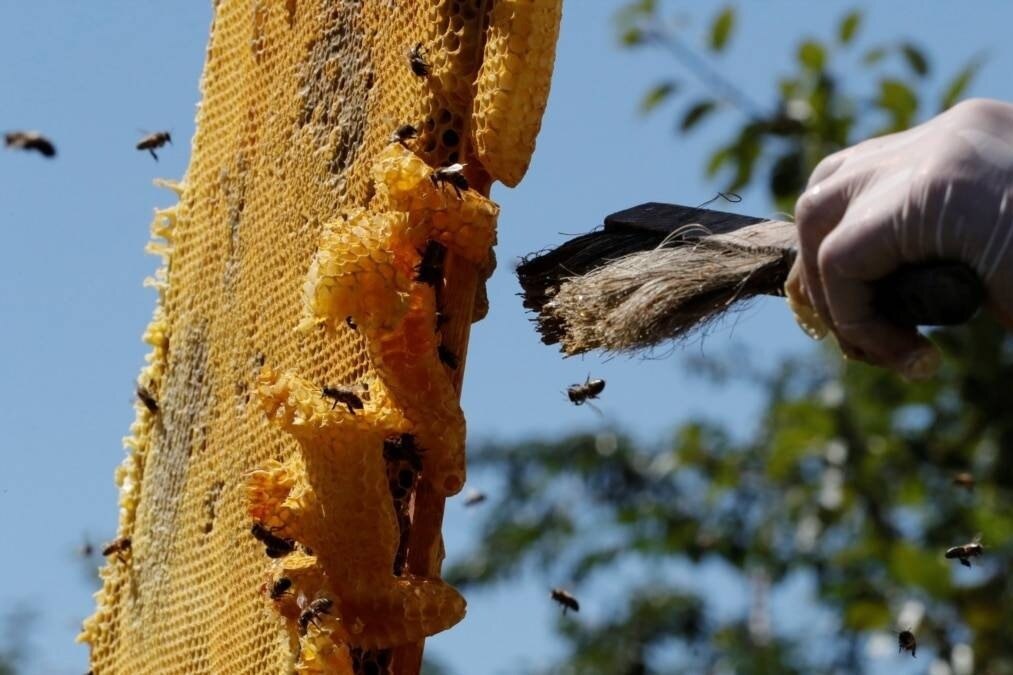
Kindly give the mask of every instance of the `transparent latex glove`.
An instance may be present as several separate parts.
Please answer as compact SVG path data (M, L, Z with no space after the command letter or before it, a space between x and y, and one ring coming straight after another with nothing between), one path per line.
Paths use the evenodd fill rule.
M975 269L987 288L989 309L1009 328L1013 328L1013 105L987 100L973 100L962 103L916 128L864 142L830 156L818 165L796 207L800 254L785 286L789 302L800 324L812 337L821 338L829 330L836 335L845 355L894 369L913 379L933 375L940 361L936 348L913 328L898 327L872 309L870 284L903 264L940 259L963 261Z

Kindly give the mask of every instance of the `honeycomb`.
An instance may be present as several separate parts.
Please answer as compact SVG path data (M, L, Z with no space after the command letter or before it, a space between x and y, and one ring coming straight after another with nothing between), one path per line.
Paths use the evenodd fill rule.
M211 28L190 165L183 182L162 184L177 195L178 204L155 212L150 249L164 264L149 282L159 298L144 340L152 347L138 382L156 404L139 403L116 480L119 490L119 534L132 545L106 561L94 614L86 620L80 639L89 644L94 673L418 673L425 637L452 626L464 616L464 598L441 580L443 502L465 483L465 426L458 402L470 324L483 314L482 280L492 271L497 207L486 198L492 179L514 185L527 169L548 91L562 0L217 0ZM418 129L416 137L395 144L390 134L406 123ZM428 75L417 75L408 56L417 44ZM424 273L431 249L441 251L437 268Z

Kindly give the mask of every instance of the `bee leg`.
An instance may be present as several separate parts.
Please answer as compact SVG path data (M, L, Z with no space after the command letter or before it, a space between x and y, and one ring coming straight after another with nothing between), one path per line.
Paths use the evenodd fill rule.
M153 148L149 148L149 151L152 156L155 160L156 161L158 161L158 157Z
M969 568L972 567L972 566L969 559L963 558L960 561L962 565Z

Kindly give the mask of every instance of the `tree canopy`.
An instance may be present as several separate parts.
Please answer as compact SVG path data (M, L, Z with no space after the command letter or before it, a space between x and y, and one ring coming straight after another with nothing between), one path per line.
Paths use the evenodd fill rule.
M909 383L886 371L845 361L829 346L761 370L743 370L742 358L709 358L700 368L709 377L744 380L764 392L764 412L752 435L743 439L713 422L690 421L656 444L638 444L619 433L575 433L564 438L488 444L471 452L474 469L495 471L507 486L484 507L480 543L448 567L450 581L472 588L508 582L523 570L536 570L549 584L562 583L577 597L606 591L611 610L594 618L562 613L554 630L568 652L563 659L536 672L629 675L653 673L871 673L876 651L887 659L911 659L898 651L898 632L911 629L918 639L918 659L945 661L956 673L1013 673L1013 586L1008 580L1013 554L1013 340L986 317L963 327L933 332L946 357L942 371L930 382ZM762 183L780 208L790 211L810 171L823 156L869 136L903 129L959 101L982 63L977 56L951 74L937 100L930 100L926 77L936 68L928 50L906 38L856 52L864 15L849 11L822 39L803 37L796 47L795 70L774 83L773 105L764 105L743 94L720 68L720 57L736 37L737 15L730 7L711 18L698 50L684 28L674 30L662 2L638 0L625 4L616 19L619 40L630 49L659 48L675 57L674 76L647 91L639 106L656 115L685 99L675 118L678 133L691 133L718 113L739 115L725 142L715 148L705 168L727 191ZM798 612L830 628L790 632L771 619L770 597L800 582L813 590ZM712 608L721 591L713 579L728 579L749 608L730 619ZM949 547L969 543L980 533L985 552L967 568L943 555ZM857 89L842 73L857 73L873 90Z

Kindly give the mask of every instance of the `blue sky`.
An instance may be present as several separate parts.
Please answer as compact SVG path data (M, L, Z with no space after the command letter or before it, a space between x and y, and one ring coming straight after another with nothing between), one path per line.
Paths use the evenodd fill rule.
M139 338L151 314L155 294L140 284L158 262L143 252L153 207L172 204L172 195L151 186L153 177L179 178L185 171L210 17L210 2L0 0L5 35L0 44L0 129L37 128L54 137L60 154L56 161L0 151L0 379L0 451L4 460L0 489L9 552L0 558L0 608L23 602L40 611L33 673L80 673L86 669L86 651L71 640L93 604L72 551L86 533L101 539L114 531L117 510L112 472L123 456L120 440L132 420L131 387L146 351ZM617 1L567 0L552 94L532 168L517 189L494 188L493 197L501 204L499 268L489 286L492 311L474 330L463 397L472 439L560 434L577 427L613 423L648 440L693 415L715 416L745 434L756 417L758 401L749 390L711 388L687 376L680 359L688 350L742 353L759 364L809 346L778 301L762 302L719 329L664 359L562 359L555 349L541 345L521 307L512 270L515 258L594 227L610 212L648 200L701 203L716 189L702 178L702 159L735 118L715 119L689 140L673 135L671 113L640 118L635 104L648 86L677 68L660 52L623 52L616 48L610 21ZM863 42L908 35L926 45L944 74L983 48L991 55L973 93L1013 100L1013 50L1007 47L1013 5L998 0L974 2L974 12L957 3L896 0L869 6ZM555 650L547 633L556 612L546 600L541 579L472 595L468 617L458 628L431 641L431 649L460 672L508 673L520 662L537 663ZM740 1L741 27L733 49L719 64L743 89L766 102L776 75L787 67L796 40L804 34L828 35L852 2ZM609 382L600 406L605 417L568 405L561 391L590 373ZM474 515L451 502L446 527L448 554L461 552L473 533ZM133 149L140 130L170 129L176 141L157 162ZM680 3L698 26L723 3L698 0ZM759 193L747 193L738 210L765 215L773 208Z

